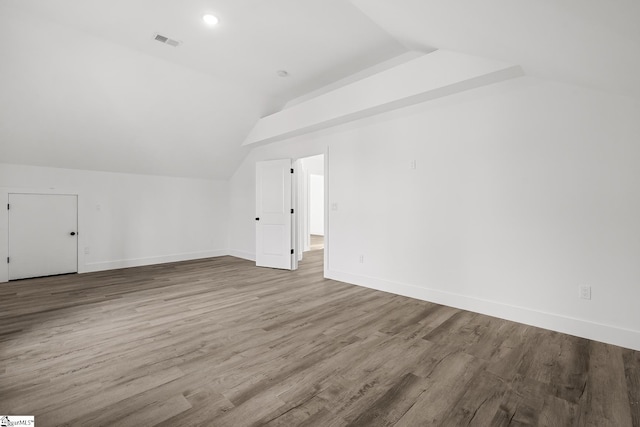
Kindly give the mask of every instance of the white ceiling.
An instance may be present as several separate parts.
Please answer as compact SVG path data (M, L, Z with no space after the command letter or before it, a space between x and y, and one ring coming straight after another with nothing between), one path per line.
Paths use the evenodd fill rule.
M486 0L480 1L458 0L351 0L354 4L391 35L408 47L432 47L457 51L521 65L526 73L544 78L562 81L640 98L640 0Z
M272 110L291 99L404 52L405 48L346 0L56 0L3 0L37 15L153 56L203 72L215 77L247 87L259 94L268 96ZM155 32L183 42L181 46L174 48L152 40ZM219 25L208 27L201 18L207 12L219 17ZM291 74L286 78L277 77L276 72L282 68Z
M0 161L58 167L206 178L229 178L247 151L240 145L259 117L281 108L287 101L413 49L441 48L521 65L528 74L640 98L640 0L485 0L481 2L454 0L59 0L0 0ZM176 49L151 39L156 32L184 42ZM205 13L213 13L221 19L218 27L208 28L200 18ZM281 78L275 74L278 69L288 70L291 77Z

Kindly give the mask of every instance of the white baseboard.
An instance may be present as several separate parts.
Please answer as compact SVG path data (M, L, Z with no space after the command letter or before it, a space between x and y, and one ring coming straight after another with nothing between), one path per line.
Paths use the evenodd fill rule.
M331 270L327 270L325 274L326 278L378 290L466 310L521 323L623 347L635 350L640 350L640 331L621 328L570 317L497 302L468 296L420 287L412 285Z
M92 272L124 268L150 265L167 263L207 258L223 256L228 255L228 250L212 250L207 251L184 253L161 256L130 259L109 261L86 263L80 273Z
M237 250L231 249L228 251L228 255L252 261L255 261L255 254L253 253Z

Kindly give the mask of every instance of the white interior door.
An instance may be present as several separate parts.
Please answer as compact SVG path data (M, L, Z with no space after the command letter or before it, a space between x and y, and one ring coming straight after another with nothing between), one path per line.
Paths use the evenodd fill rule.
M292 235L292 172L290 159L277 160L260 162L256 162L256 266L277 268L290 270L294 267L292 250L293 246Z
M22 194L9 194L9 279L11 280L77 272L77 195Z

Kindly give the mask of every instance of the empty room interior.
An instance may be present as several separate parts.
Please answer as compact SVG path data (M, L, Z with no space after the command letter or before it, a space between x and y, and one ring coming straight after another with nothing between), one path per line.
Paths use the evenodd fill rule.
M0 383L0 415L3 425L94 426L640 426L640 3L633 0L592 1L454 0L135 0L0 0Z

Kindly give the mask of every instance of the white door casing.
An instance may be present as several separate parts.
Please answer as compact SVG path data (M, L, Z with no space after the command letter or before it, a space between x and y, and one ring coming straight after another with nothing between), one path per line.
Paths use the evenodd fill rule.
M292 250L293 246L292 233L292 164L291 159L282 159L278 160L256 162L256 266L292 270L294 266Z
M309 246L307 228L307 199L308 193L306 188L307 182L307 174L303 159L297 159L294 168L295 171L294 176L296 183L296 194L297 194L295 206L296 236L295 242L296 244L295 251L297 254L297 260L300 261L303 259L304 252L307 251Z
M77 195L39 194L11 194L9 196L9 226L8 230L9 252L9 280L77 272Z

